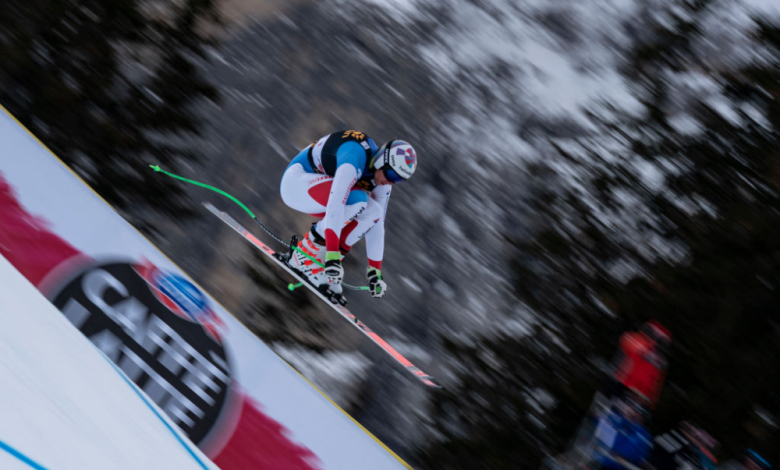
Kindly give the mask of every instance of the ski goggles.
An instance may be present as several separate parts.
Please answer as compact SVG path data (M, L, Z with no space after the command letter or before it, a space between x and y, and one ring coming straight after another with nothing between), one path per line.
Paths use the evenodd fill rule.
M405 180L396 172L396 171L391 168L385 167L383 167L383 172L388 181L392 183L396 183L400 182Z

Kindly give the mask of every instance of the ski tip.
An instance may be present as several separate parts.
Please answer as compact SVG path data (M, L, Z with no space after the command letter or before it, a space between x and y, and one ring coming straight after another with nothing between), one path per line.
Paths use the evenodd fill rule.
M163 170L158 166L160 165L149 165L149 167L153 169L153 170L157 172L162 172Z
M439 384L431 379L426 379L428 380L423 380L424 383L431 388L439 390L443 390L443 386Z

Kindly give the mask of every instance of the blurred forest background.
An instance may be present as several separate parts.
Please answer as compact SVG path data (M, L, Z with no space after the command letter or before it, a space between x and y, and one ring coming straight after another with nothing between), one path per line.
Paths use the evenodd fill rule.
M549 2L488 0L408 1L76 0L6 0L0 14L0 103L217 299L392 449L418 469L537 468L544 456L563 450L601 384L621 333L655 317L674 333L669 378L650 428L656 435L684 419L696 421L722 443L721 461L751 447L780 464L780 141L780 14L761 2L686 0ZM309 219L284 207L277 192L280 175L297 150L325 134L347 128L362 129L378 141L402 137L416 146L421 163L416 177L398 188L390 205L385 269L390 294L379 302L353 295L350 304L363 320L446 387L437 394L423 389L308 294L286 291L286 278L200 208L203 199L234 209L211 194L167 180L148 170L148 163L230 191L283 236L306 230ZM363 275L362 248L348 261L348 281Z

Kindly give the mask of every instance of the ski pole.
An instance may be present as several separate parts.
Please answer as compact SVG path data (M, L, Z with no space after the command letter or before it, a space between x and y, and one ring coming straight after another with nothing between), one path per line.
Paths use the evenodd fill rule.
M262 229L278 242L287 247L300 253L320 266L324 268L324 264L319 261L296 246L292 246L281 239L272 232L261 222L257 218L251 210L238 199L226 192L218 188L171 173L160 168L160 165L148 165L156 172L162 173L168 176L218 193L228 198L237 204L259 224ZM342 282L343 287L353 290L369 290L369 286L353 286ZM300 286L291 284L287 287L291 291Z

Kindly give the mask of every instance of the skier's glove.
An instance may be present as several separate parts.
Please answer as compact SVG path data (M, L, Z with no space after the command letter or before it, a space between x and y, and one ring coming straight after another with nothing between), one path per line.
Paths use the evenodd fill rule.
M332 259L326 260L325 265L324 272L328 277L331 284L335 285L339 285L342 283L344 276L344 270L341 264L340 259L340 254L336 251L336 259Z
M378 270L372 267L368 267L367 273L367 277L369 282L369 289L372 297L377 298L384 296L387 289L387 286L384 280L382 280L381 274L381 270Z

